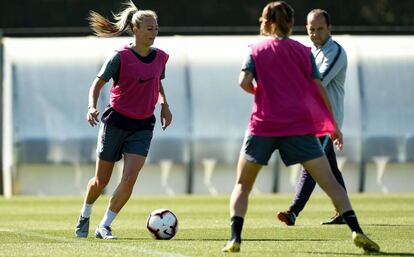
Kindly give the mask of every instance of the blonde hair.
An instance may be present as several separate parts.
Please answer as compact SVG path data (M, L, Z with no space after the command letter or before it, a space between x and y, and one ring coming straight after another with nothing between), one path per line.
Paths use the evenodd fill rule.
M138 27L142 23L145 18L149 17L153 18L157 21L157 16L155 12L151 10L139 10L132 1L130 1L123 4L126 7L118 13L113 13L113 18L116 22L112 22L98 13L94 11L90 11L90 14L88 18L90 26L96 36L101 37L112 37L117 36L121 34L126 31L131 35L134 26Z
M260 34L265 35L289 36L291 32L293 26L294 18L294 10L290 5L283 1L277 1L269 3L265 6L263 10L262 15L259 20L261 22L260 29Z

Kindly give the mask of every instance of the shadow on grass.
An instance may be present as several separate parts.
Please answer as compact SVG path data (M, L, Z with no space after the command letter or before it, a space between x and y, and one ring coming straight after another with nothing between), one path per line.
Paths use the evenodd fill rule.
M331 241L336 241L336 240L318 239L300 239L294 238L290 239L282 238L280 239L243 239L243 241L267 241L284 242L298 241L305 242L314 242Z
M354 253L332 252L317 252L311 251L313 252L304 252L302 253L310 254L325 255L329 256L334 255L345 255L350 256L348 255L362 256L360 255L367 256L392 256L399 257L397 256L404 257L414 257L414 252L410 253L411 252L389 252L367 253ZM291 241L298 242L298 241L305 242L309 241L310 242L318 242L335 241L337 240L317 239L276 239L262 239L256 238L258 239L243 239L243 241L248 242L287 242ZM170 240L164 240L167 241L180 241L178 242L187 241L198 241L225 242L229 239L211 238L174 238ZM144 241L155 240L151 238L146 237L144 238L119 238L119 240L126 241ZM164 241L163 239L158 241Z
M383 255L384 256L414 256L414 253L410 253L396 252L380 252L379 254Z
M257 238L259 239L243 239L244 242L288 242L293 241L298 242L296 241L309 242L318 242L335 241L337 240L317 239L261 239ZM229 239L227 238L223 239L217 238L174 238L169 241L221 241L225 242ZM145 237L147 238L118 238L118 240L133 241L143 241L154 240L154 239ZM170 240L166 240L164 241L168 241ZM164 240L159 240L162 241Z
M370 224L366 223L368 224L364 224L364 226L372 226L376 227L374 226L383 227L414 227L414 224Z
M347 253L329 252L303 252L307 254L327 255L329 256L334 255L349 255L362 256L360 255L369 256L410 256L414 257L414 253L395 252L387 252L369 253Z

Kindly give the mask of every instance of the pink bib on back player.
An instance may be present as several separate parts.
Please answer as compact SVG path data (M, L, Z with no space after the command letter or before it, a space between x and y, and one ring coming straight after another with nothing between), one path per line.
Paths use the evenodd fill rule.
M252 45L252 56L255 63L257 86L255 94L255 99L249 125L249 131L251 135L266 136L290 136L312 134L318 135L331 134L334 130L333 119L323 100L318 87L314 82L311 77L312 68L310 60L311 50L298 42L290 39L269 39Z
M132 51L128 45L120 49L118 52L120 56L120 74L118 83L113 85L111 89L110 104L116 111L128 117L136 119L144 119L150 117L153 113L159 96L160 84L160 78L168 58L168 54L159 49L155 49L157 52L155 59L150 63L145 63L138 59L136 55Z

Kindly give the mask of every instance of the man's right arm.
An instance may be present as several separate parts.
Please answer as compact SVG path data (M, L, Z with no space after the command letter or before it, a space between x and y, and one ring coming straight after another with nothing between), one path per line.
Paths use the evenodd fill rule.
M322 84L326 87L331 81L333 79L341 72L345 69L344 73L345 71L346 73L347 65L347 56L345 50L341 47L341 52L336 61L335 60L336 54L337 56L338 50L338 45L336 45L337 47L333 48L331 51L327 51L324 59L324 63L320 66L319 70L322 75Z

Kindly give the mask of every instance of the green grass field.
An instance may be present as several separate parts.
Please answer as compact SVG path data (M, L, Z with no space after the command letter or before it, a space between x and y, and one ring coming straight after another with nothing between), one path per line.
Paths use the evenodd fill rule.
M326 196L319 194L314 194L294 227L286 227L275 219L275 210L284 210L291 200L292 194L275 195L252 195L243 233L242 252L233 254L219 252L229 236L228 196L219 196L133 197L124 208L113 224L114 234L121 239L114 241L104 241L93 238L94 229L101 219L107 203L107 197L103 197L95 204L91 221L90 236L87 240L74 238L74 228L82 202L82 197L17 197L10 199L0 199L0 256L123 256L168 256L172 257L191 256L224 256L228 255L245 256L347 256L363 255L363 251L355 247L351 241L351 234L347 226L320 226L319 222L333 214L333 208ZM414 194L351 194L352 202L363 228L381 247L381 253L375 256L414 256ZM152 240L146 230L145 224L148 213L155 208L171 208L179 218L179 231L174 239L167 241Z

